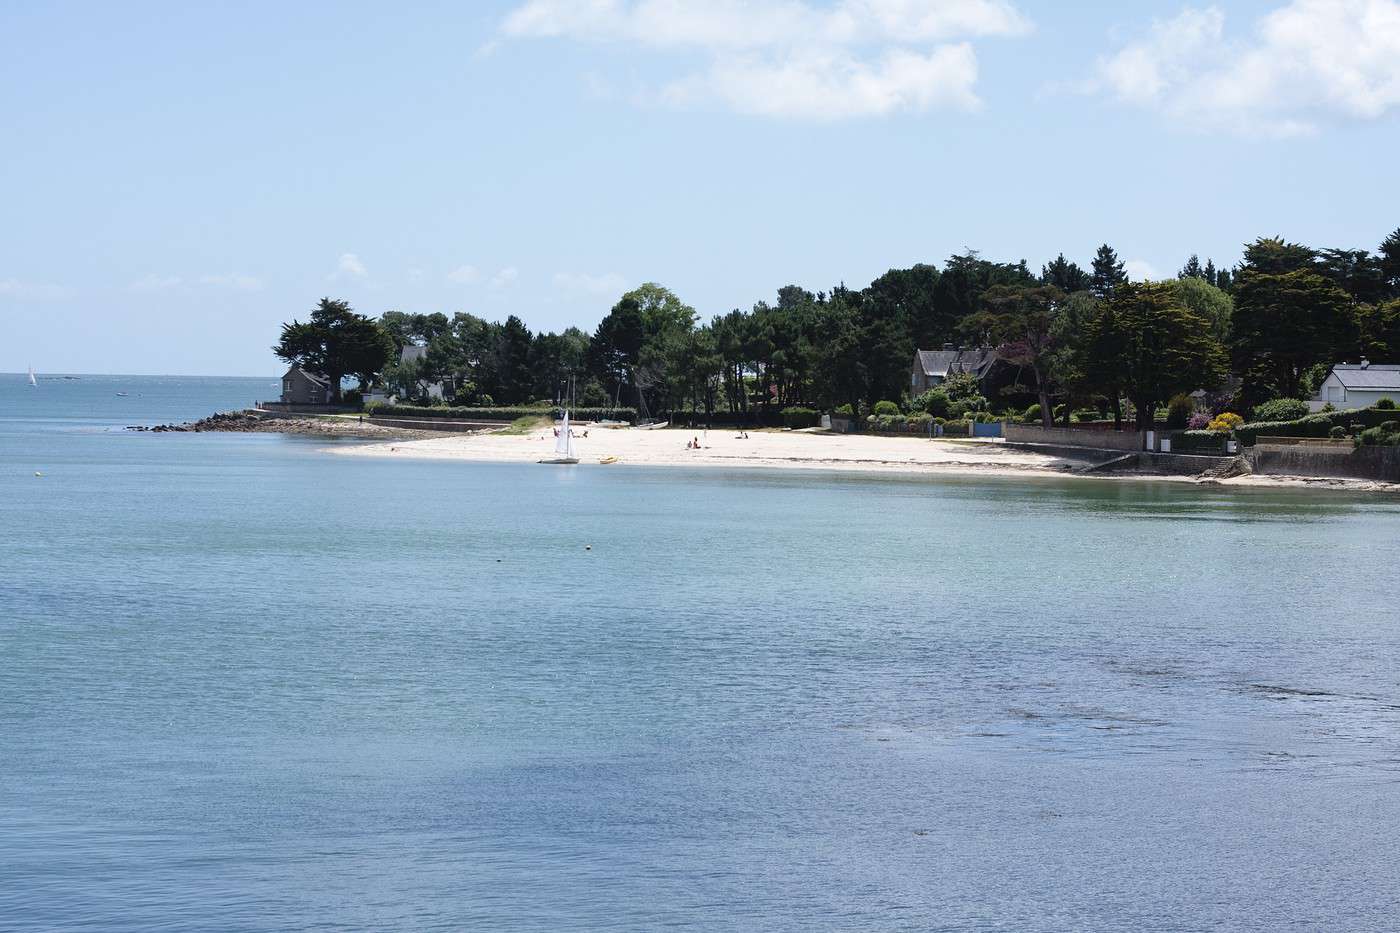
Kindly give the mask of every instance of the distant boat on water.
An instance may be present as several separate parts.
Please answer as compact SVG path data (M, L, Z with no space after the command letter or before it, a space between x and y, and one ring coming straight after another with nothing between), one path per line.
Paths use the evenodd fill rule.
M35 372L31 365L28 369L28 384L32 387L37 387L37 381Z

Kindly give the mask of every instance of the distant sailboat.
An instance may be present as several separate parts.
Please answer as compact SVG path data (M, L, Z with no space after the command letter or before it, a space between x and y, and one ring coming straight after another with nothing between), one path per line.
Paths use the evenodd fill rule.
M579 464L574 447L569 425L569 411L565 409L561 427L556 438L555 451L556 457L539 461L546 464Z
M28 384L32 387L37 387L37 382L36 375L31 365L28 369Z

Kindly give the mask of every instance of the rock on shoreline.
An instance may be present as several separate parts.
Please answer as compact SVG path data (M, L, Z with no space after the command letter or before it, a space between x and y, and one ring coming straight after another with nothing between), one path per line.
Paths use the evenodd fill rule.
M377 439L406 438L428 438L442 436L439 432L387 427L347 418L266 418L246 412L222 412L191 423L149 426L133 425L126 428L130 431L161 433L191 433L214 432L237 433L273 433L331 437L359 437Z

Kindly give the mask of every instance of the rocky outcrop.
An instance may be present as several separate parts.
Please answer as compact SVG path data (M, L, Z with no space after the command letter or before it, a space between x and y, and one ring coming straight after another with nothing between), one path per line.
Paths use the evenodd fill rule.
M165 424L153 426L131 425L126 430L156 433L192 433L211 432L254 433L276 433L331 437L359 437L379 439L441 436L438 432L386 427L351 418L270 418L247 412L226 412L215 414L195 422L180 424Z

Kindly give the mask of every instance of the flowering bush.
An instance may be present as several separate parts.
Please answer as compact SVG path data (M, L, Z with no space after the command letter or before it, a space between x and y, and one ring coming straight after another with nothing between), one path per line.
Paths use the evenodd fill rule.
M1207 415L1201 412L1197 412L1192 414L1188 420L1187 426L1189 430L1206 430L1212 419Z
M1230 433L1244 423L1244 418L1228 411L1217 416L1207 424L1207 430L1219 433Z

